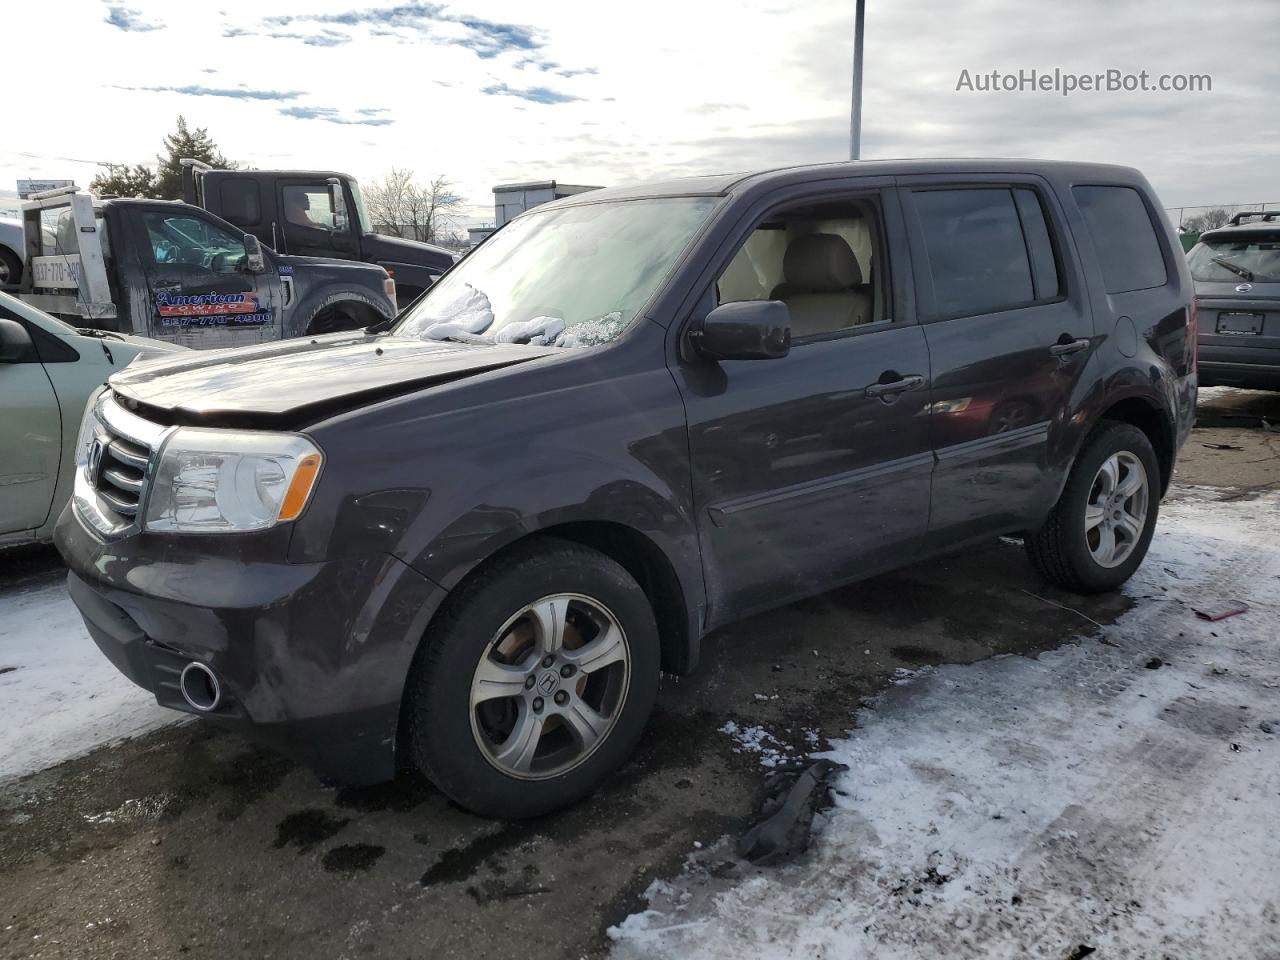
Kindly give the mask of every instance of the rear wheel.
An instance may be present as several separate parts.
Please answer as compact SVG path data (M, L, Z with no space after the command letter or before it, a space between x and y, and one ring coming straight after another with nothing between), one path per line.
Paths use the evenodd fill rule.
M406 690L406 719L411 757L427 777L459 804L479 814L511 818L534 817L574 802L598 786L631 752L653 707L659 677L659 645L653 613L645 593L620 565L597 551L562 541L544 538L509 553L452 596L419 650Z
M1128 579L1144 559L1156 526L1159 505L1160 471L1150 440L1141 430L1129 424L1110 422L1100 425L1090 437L1075 462L1061 496L1043 527L1027 539L1027 549L1034 566L1045 578L1068 589L1086 594L1115 590Z

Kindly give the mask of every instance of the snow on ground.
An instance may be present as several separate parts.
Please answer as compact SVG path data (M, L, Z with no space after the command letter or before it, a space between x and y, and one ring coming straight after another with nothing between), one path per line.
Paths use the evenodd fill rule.
M0 783L86 753L103 744L143 733L179 719L180 715L157 706L153 696L125 679L98 649L89 636L62 582L18 591L0 593Z
M734 857L728 841L692 853L682 877L649 889L649 908L611 929L614 960L672 958L780 960L787 958L1079 957L1096 948L1098 957L1280 957L1280 742L1280 722L1280 498L1211 502L1215 494L1193 490L1189 498L1166 503L1150 556L1127 588L1136 606L1097 640L1083 640L1035 658L1011 656L927 670L893 687L857 715L857 728L826 755L851 767L838 782L839 795L807 859L783 868L724 867ZM1198 621L1190 606L1248 601L1249 613L1217 623Z

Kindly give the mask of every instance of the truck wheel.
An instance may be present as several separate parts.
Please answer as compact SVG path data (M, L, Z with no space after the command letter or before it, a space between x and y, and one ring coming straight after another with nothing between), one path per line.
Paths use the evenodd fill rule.
M306 329L309 335L316 335L358 329L371 325L382 318L361 303L347 301L333 304L320 309Z
M545 538L513 550L452 595L425 638L412 666L405 693L405 721L412 760L445 794L473 813L510 819L534 817L571 804L596 788L634 749L652 709L659 681L659 643L654 615L644 591L622 567L604 554L569 542Z
M1159 507L1160 471L1150 440L1140 429L1125 423L1103 422L1090 436L1074 464L1060 498L1042 528L1027 538L1026 545L1033 565L1043 577L1067 589L1083 593L1099 593L1116 589L1130 577L1145 557L1156 525Z
M0 247L0 287L20 284L22 273L22 263L16 254L6 247Z

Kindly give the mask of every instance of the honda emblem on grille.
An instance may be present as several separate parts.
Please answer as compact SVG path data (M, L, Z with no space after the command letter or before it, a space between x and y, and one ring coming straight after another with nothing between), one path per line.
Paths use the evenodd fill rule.
M1235 286L1235 291L1239 293L1249 293L1252 289L1252 284L1248 283L1242 283Z

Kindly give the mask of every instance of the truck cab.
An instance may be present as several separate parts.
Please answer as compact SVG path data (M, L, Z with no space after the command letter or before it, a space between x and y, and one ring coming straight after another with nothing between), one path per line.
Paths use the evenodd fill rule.
M384 267L396 280L400 307L414 300L455 262L454 254L438 246L374 233L357 181L348 174L330 171L221 170L192 159L182 160L184 201L212 212L281 253L361 261Z
M23 206L26 261L19 297L38 308L80 327L135 334L196 348L223 348L362 327L395 316L395 283L382 267L309 256L285 256L266 248L252 235L199 207L173 201L130 199L97 199L72 187L38 195Z

